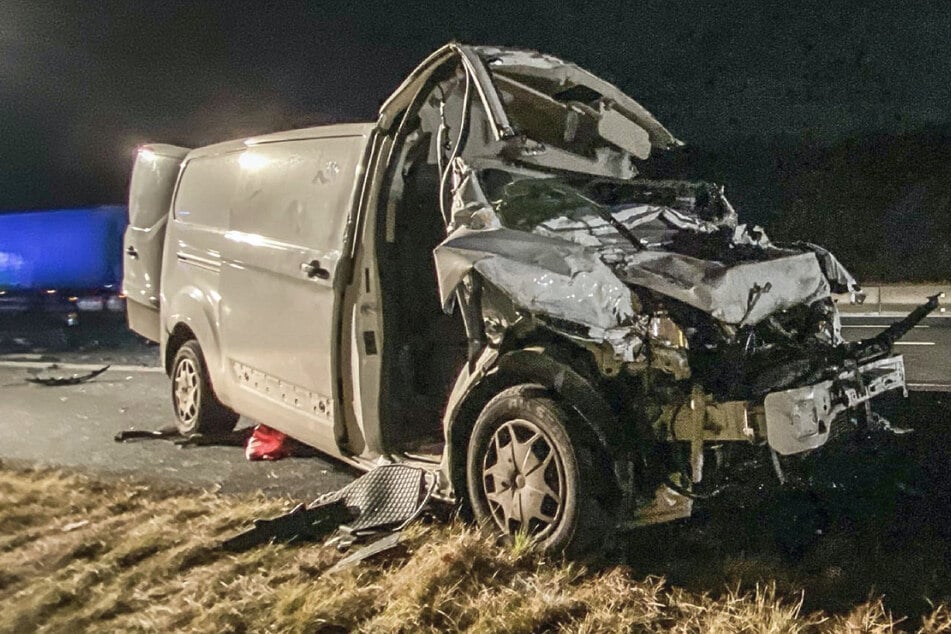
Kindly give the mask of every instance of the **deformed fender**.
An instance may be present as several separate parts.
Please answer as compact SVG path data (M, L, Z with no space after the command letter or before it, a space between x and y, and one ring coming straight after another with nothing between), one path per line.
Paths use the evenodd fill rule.
M624 470L616 468L623 444L623 430L618 418L596 386L571 366L563 349L558 346L539 346L519 349L500 354L496 348L487 348L474 363L465 367L458 377L449 399L443 420L446 444L440 469L440 486L444 495L462 498L466 489L465 476L466 452L471 431L480 412L493 397L506 388L525 383L538 384L554 393L586 423L586 431L604 452L605 474L610 476L611 485L628 491L629 483L624 481Z

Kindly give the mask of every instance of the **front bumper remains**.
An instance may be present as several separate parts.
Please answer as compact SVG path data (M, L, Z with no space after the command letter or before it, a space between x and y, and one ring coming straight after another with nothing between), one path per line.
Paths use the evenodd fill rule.
M765 440L773 450L782 455L802 453L820 447L828 440L833 425L844 423L840 418L846 411L890 390L905 389L905 370L902 356L890 356L842 371L833 379L802 387L768 394L762 404L745 401L716 402L697 385L686 403L666 406L658 422L666 427L668 440L690 443L690 476L693 483L701 483L704 461L704 447L707 442L742 441L759 444ZM632 524L638 526L689 516L693 501L678 489L672 488L668 482L659 486L651 502L638 509Z
M765 397L764 404L767 441L770 447L782 456L800 453L820 447L827 441L836 418L847 410L863 403L889 390L898 389L906 390L903 357L899 355L882 359L843 371L834 379L803 387L771 393Z

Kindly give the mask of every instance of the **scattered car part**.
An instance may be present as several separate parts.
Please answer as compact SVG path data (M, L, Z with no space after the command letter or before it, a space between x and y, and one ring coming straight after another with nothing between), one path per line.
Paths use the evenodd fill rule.
M75 385L84 383L106 372L111 366L107 365L82 375L74 374L70 376L42 377L38 376L26 377L25 381L40 385L53 387Z
M222 542L221 548L231 552L241 552L256 546L273 542L316 541L332 533L339 525L352 519L353 515L342 499L312 508L304 504L299 504L286 514L270 519L253 519L253 528L238 534Z
M339 490L320 496L309 504L299 504L289 513L267 520L254 520L254 527L224 542L221 546L228 550L237 551L273 541L317 540L339 528L341 546L348 547L356 542L381 533L399 532L420 515L429 503L436 488L435 475L423 469L401 464L390 464L377 467Z
M234 430L211 433L195 433L171 439L174 444L181 447L222 446L245 447L253 434L255 427L249 426Z
M195 433L183 436L175 426L169 426L156 430L124 430L117 433L114 437L114 442L124 442L136 440L159 439L168 440L179 447L196 446L239 446L244 447L253 433L254 428L246 427L236 430L212 434L205 434Z
M433 473L424 469L404 464L386 464L373 469L339 490L319 497L310 504L309 508L343 500L347 507L355 511L355 519L340 528L345 532L358 537L383 530L401 530L422 513L436 489L436 479Z
M349 555L335 563L332 567L327 570L327 574L338 572L352 567L366 560L377 556L385 552L392 550L401 544L403 540L403 535L402 531L397 531L382 537L360 548Z
M133 440L152 439L178 439L182 438L176 426L167 426L157 430L137 430L133 429L119 431L114 437L114 442L124 442Z

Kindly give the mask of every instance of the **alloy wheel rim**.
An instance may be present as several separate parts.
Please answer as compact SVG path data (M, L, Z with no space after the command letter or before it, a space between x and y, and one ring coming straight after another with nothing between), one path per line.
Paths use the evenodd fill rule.
M197 418L200 387L197 368L192 360L185 358L178 365L174 379L175 387L175 402L176 412L180 421L189 426Z
M483 459L482 486L493 519L498 527L507 534L526 533L538 539L546 538L554 530L561 518L565 492L565 472L562 460L548 436L535 424L522 418L504 422L493 434Z

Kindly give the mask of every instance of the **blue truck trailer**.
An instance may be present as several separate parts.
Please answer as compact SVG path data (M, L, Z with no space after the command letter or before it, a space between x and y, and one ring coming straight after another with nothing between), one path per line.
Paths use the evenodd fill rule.
M21 318L26 314L34 314L39 321L62 326L75 326L83 310L119 310L123 307L120 291L122 276L122 237L128 221L127 207L119 205L86 208L0 212L0 316Z

